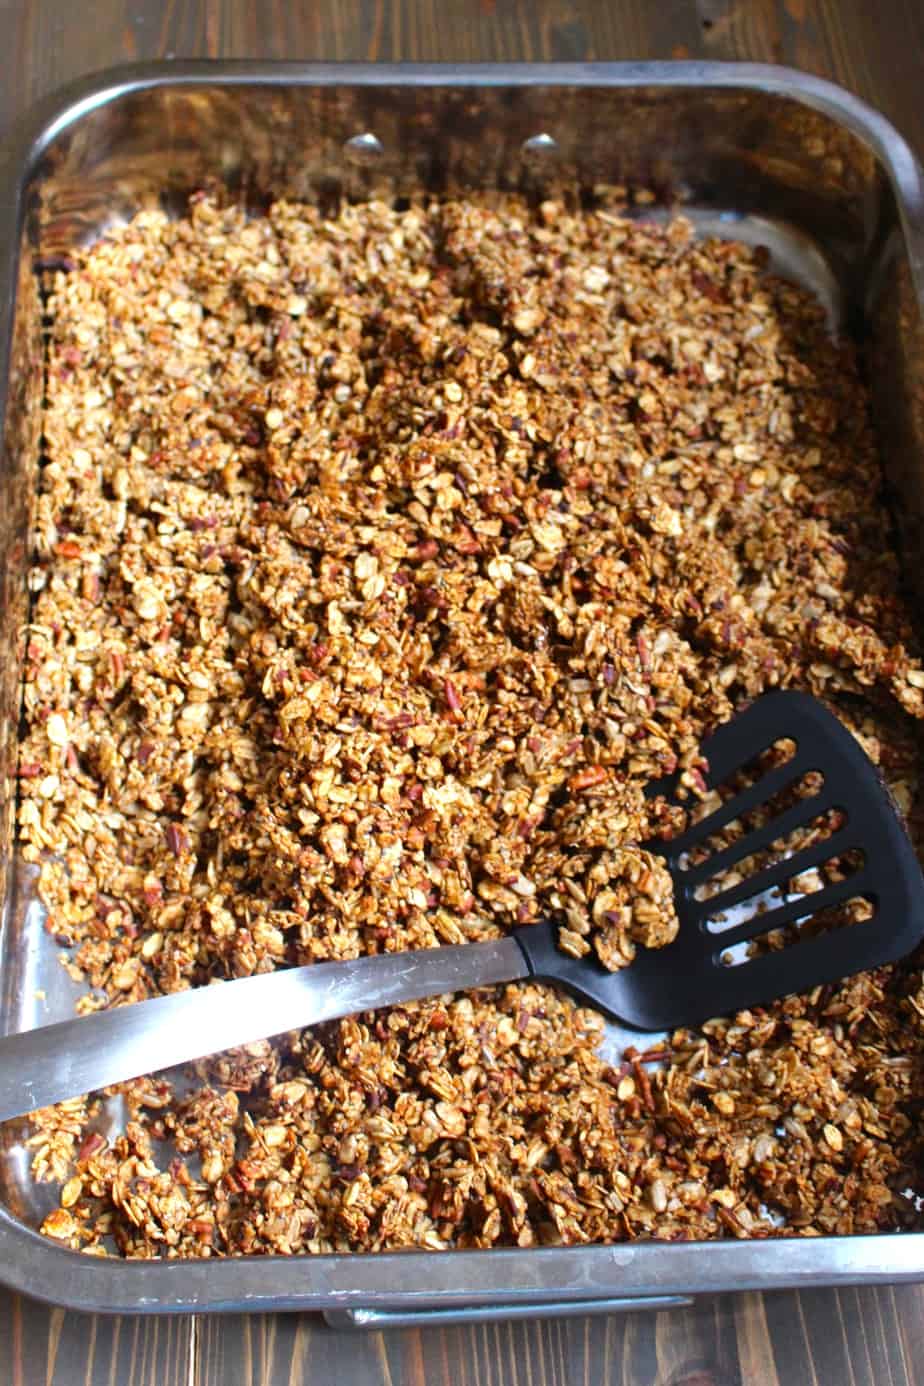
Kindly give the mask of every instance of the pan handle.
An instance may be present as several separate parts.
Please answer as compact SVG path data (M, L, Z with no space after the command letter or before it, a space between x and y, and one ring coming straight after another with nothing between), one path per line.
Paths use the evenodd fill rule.
M439 1326L545 1318L559 1318L643 1311L655 1311L692 1307L693 1297L682 1295L653 1295L636 1297L629 1296L546 1302L462 1306L408 1311L370 1308L362 1308L324 1311L323 1317L328 1327L340 1330L382 1330L396 1328Z

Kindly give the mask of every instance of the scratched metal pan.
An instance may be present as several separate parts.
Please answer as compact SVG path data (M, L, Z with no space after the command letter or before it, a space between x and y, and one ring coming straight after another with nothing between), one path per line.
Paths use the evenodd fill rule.
M72 1015L75 992L46 933L32 875L16 861L11 831L11 799L21 683L18 637L28 608L25 575L31 506L40 452L42 313L36 268L150 204L181 209L189 192L215 182L252 207L275 195L333 205L339 198L498 186L530 190L615 182L652 187L664 209L680 200L704 231L767 244L778 270L815 288L835 323L863 337L908 584L920 578L924 507L924 190L921 171L906 143L883 118L838 88L790 70L756 66L685 63L552 66L326 66L294 64L175 63L119 69L72 85L33 111L0 148L0 897L0 1031L15 1032ZM924 1279L924 1233L689 1244L642 1243L576 1248L151 1262L90 1258L57 1246L36 1232L53 1195L32 1185L21 1125L0 1128L0 1279L20 1291L75 1308L104 1312L315 1309L356 1325L664 1307L698 1294L739 1289Z

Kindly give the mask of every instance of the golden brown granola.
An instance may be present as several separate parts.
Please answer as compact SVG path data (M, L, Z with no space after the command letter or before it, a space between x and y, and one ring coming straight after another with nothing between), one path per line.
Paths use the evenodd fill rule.
M474 940L557 911L565 950L619 967L676 931L667 873L640 844L674 829L678 813L643 787L669 771L696 797L705 791L699 744L708 731L768 686L802 686L834 702L909 807L916 783L912 720L924 715L924 679L889 544L865 393L850 346L830 340L822 310L805 291L767 275L760 252L623 216L604 198L591 211L505 198L345 207L334 217L282 202L253 219L199 197L180 221L149 211L84 252L53 283L43 472L27 659L19 821L23 856L39 863L49 929L91 985L119 1002L289 964ZM509 988L357 1018L208 1061L191 1095L153 1078L126 1087L131 1120L112 1142L94 1128L94 1105L39 1117L36 1175L68 1179L45 1232L98 1253L110 1233L124 1255L433 1247L871 1230L907 1223L919 1152L913 1129L922 1094L921 975L890 970L673 1037L658 1071L632 1054L618 1070L598 1057L599 1019L539 986Z

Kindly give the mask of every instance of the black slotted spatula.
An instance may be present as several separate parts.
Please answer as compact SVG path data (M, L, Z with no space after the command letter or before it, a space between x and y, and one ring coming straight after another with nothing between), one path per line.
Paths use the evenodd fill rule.
M664 859L673 880L675 907L680 926L675 941L659 950L639 949L633 964L613 975L585 960L562 959L553 931L516 933L532 961L534 975L557 981L619 1019L644 1031L687 1025L823 985L896 960L910 952L924 938L924 877L912 844L878 771L848 729L813 696L791 690L763 695L719 729L702 746L709 788L723 785L780 740L795 742L793 757L771 769L680 836L644 845ZM871 905L870 917L826 933L808 934L785 948L756 954L731 967L726 961L730 950L787 925L804 925L824 911L860 897ZM794 830L811 824L828 810L839 810L840 824L830 835L702 900L696 889L763 852ZM686 860L714 834L763 806L812 771L822 777L818 789L693 867ZM810 894L784 894L790 879L850 852L862 854L862 862L853 873ZM760 897L764 907L743 920L711 931L710 920ZM670 781L650 783L646 792L672 794Z
M680 926L676 940L661 950L640 949L635 960L620 972L609 973L592 955L578 960L558 950L556 921L528 925L499 940L317 964L213 985L105 1011L0 1039L0 1120L245 1043L350 1014L468 988L534 978L559 984L613 1018L645 1032L689 1025L894 961L915 948L924 934L924 879L913 849L879 774L849 731L813 697L793 691L767 694L714 733L702 747L712 787L721 786L782 739L795 742L795 752L682 835L647 847L663 856L672 877ZM839 811L834 833L702 900L696 888L753 857L831 809ZM784 949L747 956L737 966L726 965L729 952L772 930L805 922L857 896L869 902L871 916L829 933L801 933ZM808 772L817 772L819 789L703 861L689 864L711 836L798 784ZM784 894L792 877L849 852L863 857L853 874L807 895ZM715 933L709 921L759 896L765 908ZM671 794L671 782L656 782L648 792Z

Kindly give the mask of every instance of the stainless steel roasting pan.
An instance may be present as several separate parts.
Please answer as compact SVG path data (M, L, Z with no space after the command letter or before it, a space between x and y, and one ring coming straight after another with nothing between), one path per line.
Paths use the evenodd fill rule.
M18 638L25 617L29 519L39 453L42 388L42 308L36 269L149 204L181 208L190 191L216 182L255 207L273 195L333 203L337 198L497 185L541 190L545 184L615 182L652 188L663 207L681 202L707 230L767 244L781 270L812 285L844 327L865 340L880 443L900 531L902 561L912 591L921 577L924 522L924 187L920 168L906 143L884 119L841 89L794 71L763 66L686 63L478 66L351 66L239 63L173 63L127 68L79 81L33 111L0 148L0 432L3 442L0 517L0 755L3 771L0 810L0 1026L10 1033L71 1015L75 988L56 961L27 872L16 867L10 819L20 690ZM0 1278L16 1290L76 1308L104 1312L317 1309L354 1324L659 1308L715 1291L908 1280L924 1277L924 1233L677 1245L654 1242L575 1248L150 1262L92 1258L58 1247L35 1231L49 1205L30 1179L21 1128L0 1130Z

